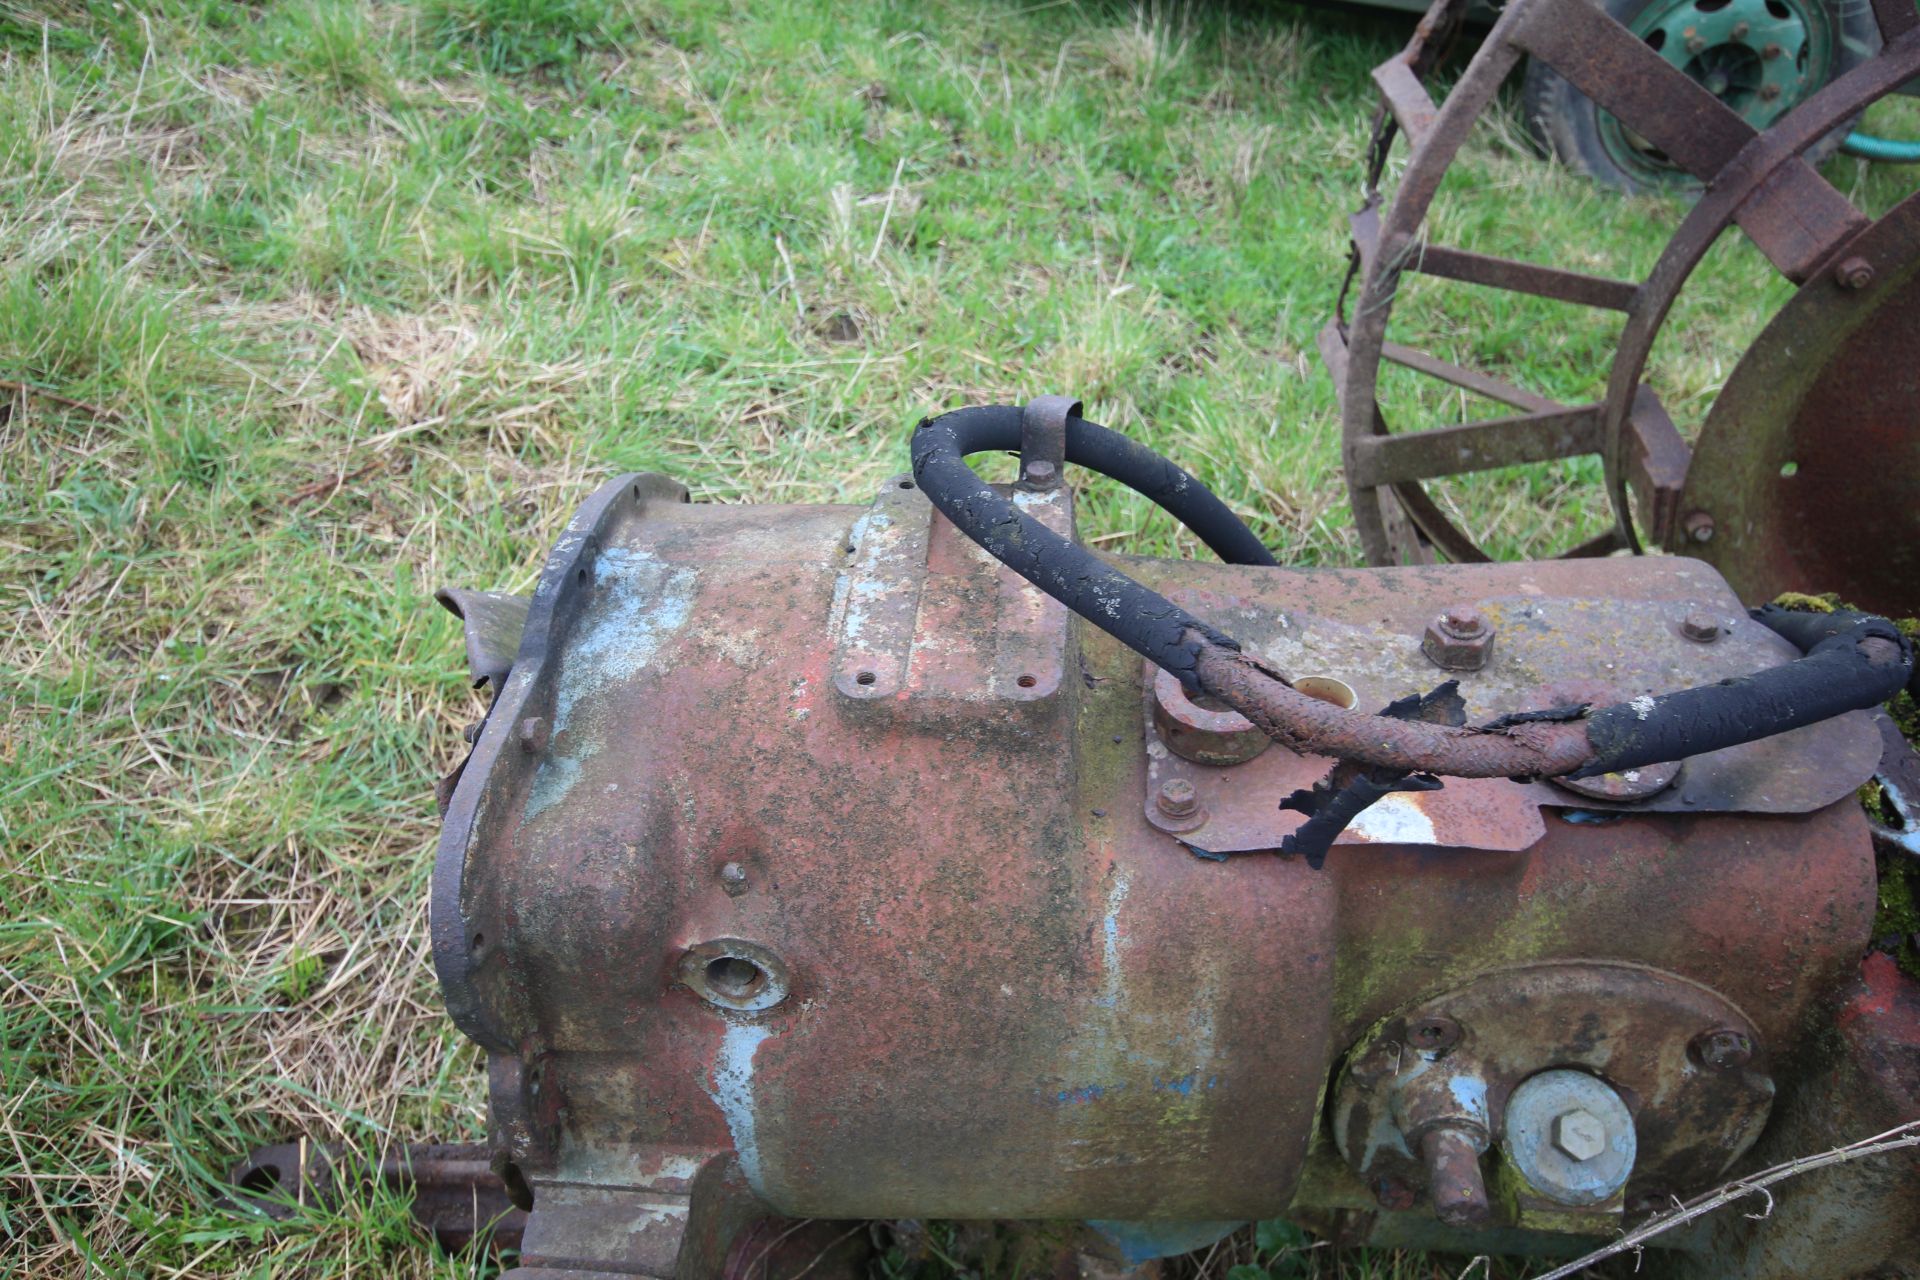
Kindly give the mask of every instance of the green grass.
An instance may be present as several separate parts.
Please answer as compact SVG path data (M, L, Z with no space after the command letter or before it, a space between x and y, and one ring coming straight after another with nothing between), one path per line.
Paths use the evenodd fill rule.
M554 535L597 477L634 468L671 472L705 501L862 501L904 462L907 427L929 410L1059 389L1193 466L1291 562L1353 563L1330 386L1311 353L1341 271L1371 105L1365 71L1403 42L1410 23L1287 8L949 0L674 0L0 1L0 379L61 396L0 396L0 1241L0 1272L38 1276L472 1275L476 1260L436 1257L393 1202L374 1197L272 1234L217 1207L219 1174L252 1145L302 1134L361 1145L481 1133L479 1062L441 1017L426 954L424 888L435 827L430 782L459 758L461 726L481 711L463 676L456 627L427 597L442 582L525 590ZM1613 199L1537 160L1507 117L1473 144L1442 237L1599 271L1644 271L1678 212L1670 201ZM1611 330L1588 317L1426 282L1408 288L1402 333L1568 399L1598 391ZM1737 244L1714 256L1662 351L1660 390L1691 425L1784 287ZM1600 512L1592 467L1575 463L1495 474L1446 494L1508 556L1567 542ZM1197 549L1142 503L1095 489L1082 520L1100 544L1190 555ZM1865 206L1885 207L1912 177L1837 160L1828 175ZM1428 1275L1419 1259L1341 1260L1314 1252L1315 1274ZM1461 411L1444 394L1391 386L1389 408L1423 422ZM1882 133L1920 133L1920 114L1903 102L1875 114Z

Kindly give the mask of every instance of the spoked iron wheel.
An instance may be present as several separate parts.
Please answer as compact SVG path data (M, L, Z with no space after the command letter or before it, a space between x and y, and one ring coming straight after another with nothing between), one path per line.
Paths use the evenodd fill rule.
M1460 20L1465 4L1438 0L1405 50L1372 73L1384 101L1366 203L1352 220L1357 292L1319 341L1340 392L1344 465L1355 521L1369 562L1487 561L1488 551L1429 494L1428 482L1513 465L1597 454L1612 507L1613 529L1561 554L1574 557L1665 546L1714 561L1749 600L1792 588L1840 591L1858 605L1901 614L1920 613L1920 565L1907 566L1907 547L1920 554L1920 344L1920 195L1873 222L1821 176L1805 155L1843 123L1920 73L1920 16L1911 0L1873 0L1883 48L1761 130L1590 0L1512 0L1442 104L1431 100L1422 79ZM1437 189L1474 125L1525 58L1549 68L1705 189L1643 281L1611 279L1427 243L1423 232ZM1621 314L1623 319L1601 400L1570 405L1387 339L1396 295L1409 272ZM1736 225L1799 291L1735 369L1701 432L1696 457L1643 377L1656 337L1692 273L1723 233ZM1380 378L1394 364L1518 411L1509 415L1424 430L1393 430L1380 409ZM1383 209L1377 186L1396 132L1412 145L1397 189ZM1872 510L1841 496L1850 490L1887 504Z

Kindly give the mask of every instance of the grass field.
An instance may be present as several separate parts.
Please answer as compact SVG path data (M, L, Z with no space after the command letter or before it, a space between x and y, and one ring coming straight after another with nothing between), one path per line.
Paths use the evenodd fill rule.
M1294 562L1353 563L1330 388L1311 352L1338 282L1370 108L1365 71L1404 41L1410 20L1258 5L789 0L0 1L0 877L0 1274L43 1276L454 1276L485 1270L478 1259L435 1257L397 1204L373 1198L274 1234L215 1205L220 1172L252 1145L302 1134L364 1145L481 1133L479 1060L442 1019L427 958L424 892L435 828L431 790L480 707L466 685L456 625L428 597L442 583L526 590L551 539L597 477L633 468L668 471L706 502L862 500L904 462L907 427L928 410L1059 389L1190 464ZM1511 116L1478 137L1441 225L1453 241L1604 272L1644 271L1680 206L1610 197L1539 161ZM1408 291L1404 334L1566 399L1597 391L1610 330L1588 319L1433 286ZM1662 353L1661 391L1691 425L1785 286L1737 244L1714 256ZM1599 518L1595 470L1575 462L1491 477L1448 496L1507 555L1564 542ZM1082 518L1103 545L1194 553L1142 505L1095 491ZM1865 208L1885 208L1912 176L1841 159L1827 173ZM1314 1274L1452 1275L1443 1263L1316 1254ZM1425 421L1461 411L1444 397L1395 387L1394 407ZM1874 118L1887 133L1920 134L1920 112L1898 103Z

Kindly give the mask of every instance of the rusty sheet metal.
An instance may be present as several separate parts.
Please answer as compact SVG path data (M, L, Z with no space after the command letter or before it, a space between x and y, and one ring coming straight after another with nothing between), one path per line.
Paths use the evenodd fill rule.
M1920 196L1910 196L1846 249L1846 267L1808 283L1776 316L1734 369L1703 426L1682 503L1685 512L1711 520L1711 540L1693 543L1693 552L1717 566L1746 598L1767 599L1785 590L1833 592L1854 605L1899 618L1920 613L1920 361Z
M1795 653L1775 633L1752 621L1713 571L1695 561L1668 558L1638 563L1620 560L1397 570L1365 575L1342 571L1262 570L1256 574L1210 565L1182 566L1176 578L1161 561L1128 561L1149 584L1162 575L1174 600L1232 633L1290 678L1333 677L1353 688L1359 709L1370 710L1457 677L1470 723L1569 701L1567 683L1600 675L1617 700L1715 681L1788 661ZM1627 806L1641 811L1802 813L1844 799L1872 773L1880 757L1879 738L1866 712L1685 761L1676 784ZM1331 762L1275 747L1244 763L1223 767L1194 763L1169 748L1145 707L1147 768L1140 807L1149 821L1199 847L1221 852L1274 848L1305 819L1277 807L1280 799L1324 776ZM1604 798L1573 796L1548 783L1450 779L1441 791L1397 794L1372 806L1340 839L1341 844L1388 842L1496 850L1525 849L1542 835L1541 807L1620 808ZM1443 671L1421 652L1421 634L1436 613L1469 605L1487 617L1495 635L1489 664L1477 671ZM1204 821L1163 812L1160 790L1176 778L1193 786ZM1682 624L1703 610L1724 623L1717 639L1704 643L1686 638Z

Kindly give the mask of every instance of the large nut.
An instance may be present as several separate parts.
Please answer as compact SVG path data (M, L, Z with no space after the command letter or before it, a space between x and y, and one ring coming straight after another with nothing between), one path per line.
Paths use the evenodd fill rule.
M1571 1160L1582 1162L1595 1158L1604 1152L1607 1146L1607 1135L1604 1123L1590 1112L1582 1108L1574 1108L1556 1117L1552 1123L1551 1135L1554 1146Z
M1489 661L1495 636L1494 628L1475 608L1461 606L1448 609L1427 625L1422 642L1422 652L1433 662L1445 670L1470 671L1483 669Z

